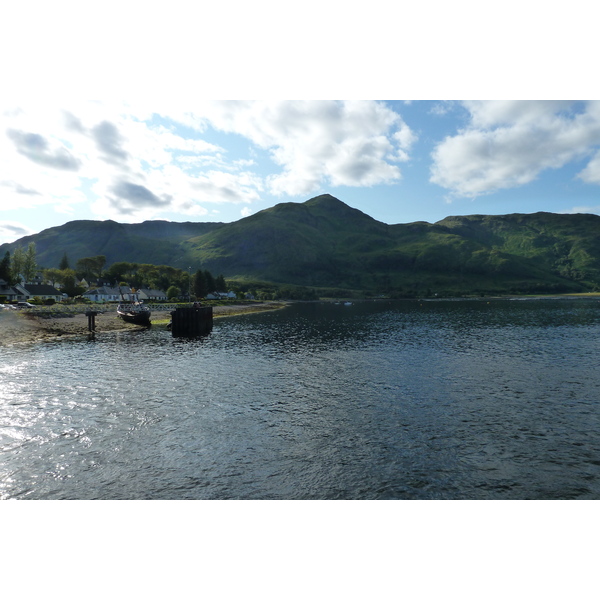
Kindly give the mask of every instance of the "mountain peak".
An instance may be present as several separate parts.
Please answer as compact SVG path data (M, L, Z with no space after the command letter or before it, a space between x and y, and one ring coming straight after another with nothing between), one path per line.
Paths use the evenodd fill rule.
M348 205L330 194L322 194L311 199L305 202L304 206L308 208L313 215L325 217L329 219L334 219L347 225L350 222L354 222L356 226L366 227L376 223L379 224L375 219L359 210Z
M311 212L326 214L332 216L346 215L350 213L367 217L368 216L357 209L351 207L342 201L329 194L323 194L310 199L304 203L304 206L311 210Z
M312 198L305 202L306 205L331 205L329 206L338 205L336 206L342 205L346 206L342 201L329 194L323 194Z

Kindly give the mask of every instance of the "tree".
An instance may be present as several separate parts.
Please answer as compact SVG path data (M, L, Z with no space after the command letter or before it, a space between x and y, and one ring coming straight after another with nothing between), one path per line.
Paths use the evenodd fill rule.
M80 295L85 292L85 288L81 286L76 286L75 271L71 269L66 269L61 271L62 275L62 291L71 297L75 296Z
M204 273L199 269L198 269L194 276L193 285L193 289L194 295L198 298L202 298L206 296L209 290L208 290Z
M70 267L69 261L66 252L65 252L61 260L59 265L59 269L62 270L69 269Z
M159 267L149 264L141 264L138 269L137 274L139 281L141 287L145 287L153 289L160 289L161 277L161 273ZM167 286L161 289L165 289L169 286Z
M216 285L215 280L211 273L207 270L204 270L204 275L206 282L208 293L216 291Z
M215 287L216 291L221 292L227 292L227 287L226 283L222 274L220 274L215 280Z
M76 268L77 273L89 280L91 278L100 278L106 262L106 257L102 255L91 257L85 257L77 261Z
M68 269L59 270L57 276L57 280L62 286L67 285L68 282L72 280L74 285L76 275L74 269L66 268Z
M188 289L189 273L180 269L163 265L158 268L161 270L161 286L158 288L165 290L172 285L186 290Z
M166 293L169 300L176 299L181 295L181 291L178 287L174 286L170 286L172 287L169 287Z
M54 287L58 281L59 284L64 278L63 272L59 269L51 268L47 268L42 271L44 279Z
M135 275L138 267L138 263L122 262L118 262L113 264L106 270L105 274L110 280L115 282L123 280L132 279Z
M26 283L32 281L35 276L37 271L36 254L36 246L34 242L29 242L27 250L24 255L23 268L23 274Z
M13 252L11 270L11 275L12 281L16 283L20 281L24 265L25 257L23 250L20 246L17 246Z
M2 279L8 283L12 283L11 264L10 253L8 250L0 263L0 279Z

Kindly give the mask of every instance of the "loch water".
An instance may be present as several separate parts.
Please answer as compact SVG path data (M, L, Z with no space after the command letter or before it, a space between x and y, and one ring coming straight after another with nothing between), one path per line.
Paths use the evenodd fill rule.
M202 338L175 338L162 326L138 331L98 333L92 341L88 336L0 347L0 499L599 499L600 492L600 302L592 299L481 299L475 300L367 301L350 304L300 303L276 311L216 319L212 333Z

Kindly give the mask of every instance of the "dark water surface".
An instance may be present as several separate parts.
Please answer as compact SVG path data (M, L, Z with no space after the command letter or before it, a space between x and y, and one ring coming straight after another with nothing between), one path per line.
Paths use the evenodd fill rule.
M162 327L138 332L98 334L94 342L84 338L0 348L0 498L75 499L600 499L600 304L597 300L535 300L363 302L348 306L316 303L296 305L280 311L215 320L213 332L203 339L175 339Z

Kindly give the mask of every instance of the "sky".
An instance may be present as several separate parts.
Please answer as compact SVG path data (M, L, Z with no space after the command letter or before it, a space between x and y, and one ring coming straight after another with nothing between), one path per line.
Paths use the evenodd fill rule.
M1 231L4 242L76 219L113 220L120 222L139 222L152 219L232 222L281 202L302 202L326 192L383 222L392 224L419 221L435 222L451 215L548 211L562 213L585 212L600 213L600 102L542 101L467 101L287 100L159 102L148 101L131 104L96 101L51 103L25 102L3 108L0 118L0 163Z
M339 4L306 3L306 7L333 6L318 22L309 13L295 17L301 27L290 33L288 15L277 3L236 4L188 19L191 3L175 3L170 13L140 10L154 4L129 3L115 15L118 5L108 2L102 14L91 17L79 3L59 2L51 7L40 3L34 20L26 6L7 9L17 27L5 28L0 50L16 58L2 61L6 91L0 97L0 244L77 219L141 222L145 220L232 222L282 202L302 202L326 192L384 223L436 222L450 215L528 213L540 211L600 213L600 102L568 99L593 95L565 95L566 69L558 88L542 88L537 98L524 48L531 48L531 39L511 45L514 53L487 51L481 61L482 38L490 34L464 24L441 36L444 19L428 26L439 44L406 59L418 44L408 33L407 21L427 14L426 10L400 15L388 25L373 12L384 42L359 12L344 15L343 31L332 33L331 24L340 19ZM536 61L536 74L543 82L558 75L562 52L547 48L548 67ZM289 28L273 28L272 23L250 30L246 22L260 6L271 8L271 18ZM215 19L229 19L226 40L209 26ZM510 67L511 88L499 75L498 66ZM467 30L481 47L456 41ZM370 33L356 45L357 28ZM585 40L586 23L579 22L580 38ZM576 79L579 74L571 64L568 74ZM502 98L494 100L459 100L476 97ZM565 22L564 14L556 12L556 22Z

